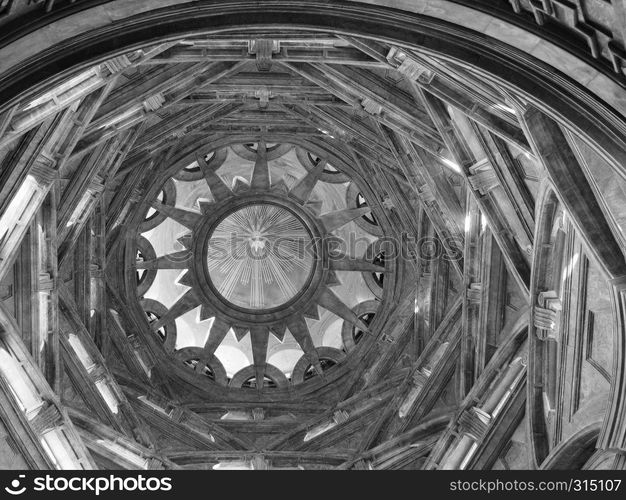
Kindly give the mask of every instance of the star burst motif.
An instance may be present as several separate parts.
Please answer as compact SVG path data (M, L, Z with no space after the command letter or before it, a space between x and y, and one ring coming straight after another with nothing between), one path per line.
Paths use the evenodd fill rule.
M207 260L209 275L218 292L227 300L239 306L257 310L280 306L294 298L306 283L313 267L314 256L310 236L303 224L296 216L284 208L269 204L257 204L246 206L229 215L222 220L213 232L209 241Z

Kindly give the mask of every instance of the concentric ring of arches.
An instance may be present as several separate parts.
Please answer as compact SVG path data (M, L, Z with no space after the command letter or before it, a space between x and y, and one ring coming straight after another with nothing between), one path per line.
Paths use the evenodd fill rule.
M286 315L278 323L267 320L260 326L254 321L246 322L235 316L215 311L195 276L201 275L198 268L202 259L193 258L195 266L180 254L156 258L148 240L138 235L135 267L139 297L148 289L159 269L187 269L181 280L192 288L179 301L169 308L153 300L142 299L141 304L152 330L166 352L185 368L186 375L234 388L281 389L326 377L328 370L342 363L369 331L383 295L383 277L392 266L385 267L384 250L381 240L374 241L368 248L363 259L349 259L350 263L338 263L339 269L361 273L366 284L378 300L365 301L350 309L330 290L337 277L332 271L318 283L312 299L300 305L301 309ZM173 173L156 191L139 225L139 233L156 227L155 221L172 218L190 230L179 239L187 251L199 248L195 234L200 226L206 226L206 215L215 212L219 205L239 199L253 201L262 191L292 204L295 199L314 220L321 221L319 212L312 202L307 206L309 196L317 182L346 183L351 178L338 169L330 166L328 160L297 146L297 156L308 173L289 189L284 182L269 179L268 161L279 157L294 146L281 144L266 145L261 141L237 145L231 149L239 156L255 162L250 185L254 182L255 175L267 179L266 183L253 188L240 179L230 188L215 174L225 159L224 147L196 157L197 161ZM344 320L341 335L344 340L342 349L312 345L305 317L316 319L319 304ZM352 181L347 188L346 209L339 214L324 214L326 222L334 219L356 222L358 227L376 237L383 233L359 189ZM229 330L240 340L250 333L254 362L229 378L215 351ZM199 306L201 320L214 318L205 346L176 348L176 317ZM205 179L212 195L221 191L222 200L215 196L215 203L204 204L201 215L177 209L172 187L174 179L180 183ZM267 362L268 336L273 335L282 342L286 328L294 335L304 353L296 364L288 380L284 372Z

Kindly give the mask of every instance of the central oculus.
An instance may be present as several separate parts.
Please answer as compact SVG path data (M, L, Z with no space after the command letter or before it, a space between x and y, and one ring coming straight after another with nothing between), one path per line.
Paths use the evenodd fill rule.
M249 204L225 216L215 227L208 241L207 262L209 277L216 291L229 303L247 309L262 310L280 307L294 299L305 287L313 270L315 258L311 237L303 222L291 211L283 207L268 203Z

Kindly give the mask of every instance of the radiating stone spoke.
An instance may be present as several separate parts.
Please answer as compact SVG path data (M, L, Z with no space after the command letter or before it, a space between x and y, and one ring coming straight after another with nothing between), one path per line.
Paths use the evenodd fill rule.
M197 155L197 161L199 166L210 189L212 195L215 202L220 202L230 198L233 194L231 190L228 186L215 171L206 161L204 157Z
M201 303L194 290L188 290L168 311L168 312L159 319L151 324L152 331L157 331L162 327L176 320L177 318L198 307Z
M313 342L308 326L304 317L298 315L289 319L287 326L289 330L307 356L319 375L322 375L323 373L318 354Z
M353 324L365 332L370 332L368 325L358 318L356 314L332 291L328 288L325 288L319 298L319 304L326 309L343 319Z
M254 366L258 390L262 390L264 383L264 379L267 365L266 362L268 341L269 339L269 328L261 326L254 326L250 331Z
M169 254L147 261L137 261L136 265L137 269L143 269L147 270L158 269L166 270L171 269L188 269L192 254L189 250L184 250L182 251Z
M347 209L328 213L319 217L324 227L328 233L342 227L350 222L371 212L370 207L363 207L363 208Z
M219 318L215 318L210 330L209 335L204 347L205 352L210 354L214 354L216 350L221 344L224 339L228 333L230 329L230 325L225 321Z
M289 194L296 199L302 202L302 203L307 202L310 196L321 176L327 163L325 160L320 160L318 164L305 175L291 190Z
M364 259L356 258L344 254L342 255L334 256L330 258L330 269L337 271L347 271L370 272L382 272L385 270L384 266L370 262Z
M267 157L266 143L262 140L258 142L257 157L253 170L252 177L250 185L251 189L270 189L270 178L269 167Z
M169 206L156 201L151 204L158 212L163 213L180 224L190 229L194 229L202 219L202 215L198 213L182 209Z

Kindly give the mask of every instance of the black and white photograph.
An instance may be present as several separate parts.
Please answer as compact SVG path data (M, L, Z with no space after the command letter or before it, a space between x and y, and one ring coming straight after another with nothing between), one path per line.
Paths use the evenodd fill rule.
M479 493L499 499L511 493L620 497L626 489L626 0L0 0L0 496L51 495L175 497L203 489L223 471L410 471L400 476L416 494L432 480L436 497ZM291 476L300 490L329 488L320 480ZM355 476L333 475L340 482L354 482ZM250 481L225 475L229 485Z

